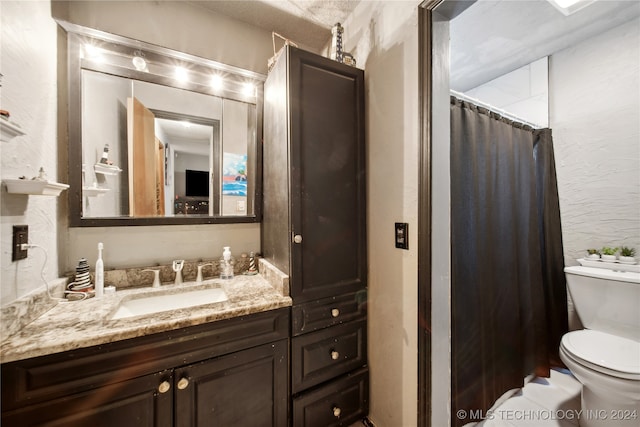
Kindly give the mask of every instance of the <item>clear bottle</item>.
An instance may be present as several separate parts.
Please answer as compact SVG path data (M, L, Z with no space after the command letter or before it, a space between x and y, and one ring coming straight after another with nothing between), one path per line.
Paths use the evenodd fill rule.
M234 276L234 267L235 261L232 255L229 247L224 247L223 254L220 260L220 279L232 279Z

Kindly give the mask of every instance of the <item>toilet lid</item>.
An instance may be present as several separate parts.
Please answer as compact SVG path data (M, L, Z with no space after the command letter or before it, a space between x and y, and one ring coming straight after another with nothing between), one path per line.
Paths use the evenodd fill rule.
M576 357L593 365L596 370L598 366L608 370L625 374L640 375L640 343L632 340L593 330L582 330L566 333L562 339L562 344L566 350Z

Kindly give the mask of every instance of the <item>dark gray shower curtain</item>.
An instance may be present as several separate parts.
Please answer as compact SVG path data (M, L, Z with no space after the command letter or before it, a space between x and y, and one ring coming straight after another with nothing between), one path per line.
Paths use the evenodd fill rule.
M511 121L487 110L451 97L451 218L452 262L452 425L456 426L479 420L470 418L485 413L500 396L510 389L521 387L525 376L532 373L548 378L550 366L559 365L558 350L561 336L567 331L567 305L560 221L551 129L533 129Z

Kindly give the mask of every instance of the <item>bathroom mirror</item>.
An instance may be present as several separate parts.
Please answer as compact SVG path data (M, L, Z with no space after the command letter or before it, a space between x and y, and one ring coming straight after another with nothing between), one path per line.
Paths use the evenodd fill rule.
M259 222L261 164L262 98L264 76L171 50L64 22L58 22L68 34L69 110L69 204L71 226L89 226Z

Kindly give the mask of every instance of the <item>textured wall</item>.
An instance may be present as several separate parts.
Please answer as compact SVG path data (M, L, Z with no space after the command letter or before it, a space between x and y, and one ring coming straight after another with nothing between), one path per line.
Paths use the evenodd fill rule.
M52 181L67 182L58 176L57 135L57 114L56 23L50 18L49 1L20 2L0 1L1 31L0 56L3 76L1 92L2 108L10 111L12 120L21 126L26 135L14 138L9 142L0 142L1 163L0 172L2 179L14 179L24 175L30 178L36 175L42 165ZM40 275L45 255L40 249L30 249L28 259L11 262L12 225L26 223L29 227L29 242L45 248L48 253L48 260L44 273L45 279L50 280L58 277L57 231L56 226L57 208L62 198L8 194L4 185L1 190L1 267L0 306L5 304L43 285Z
M66 62L63 34L51 16L194 54L260 72L266 72L266 60L272 55L270 31L262 30L184 2L137 1L133 2L52 2L47 1L0 1L2 25L1 55L3 79L2 88L2 108L11 111L13 119L23 127L27 134L8 143L1 142L1 178L15 178L22 175L34 176L40 166L44 166L50 177L61 182L67 182L66 95L66 75L60 65ZM222 246L231 245L234 254L260 250L260 224L254 224L93 228L68 228L66 193L59 198L8 195L3 188L1 228L2 237L0 305L4 305L42 286L40 271L44 255L37 249L31 250L28 259L16 262L11 262L11 225L28 223L32 242L47 247L49 258L44 275L48 281L73 269L79 257L87 257L92 266L95 262L98 241L105 242L105 268L146 265L178 258L194 259L221 255Z
M379 427L414 427L417 423L417 213L419 151L418 90L418 35L417 2L396 1L392 2L361 2L350 17L343 23L345 50L353 53L359 66L365 69L368 199L368 260L369 364L371 371L370 419ZM394 222L409 222L409 251L395 249L393 237Z
M640 57L640 20L636 19L573 47L552 55L550 59L550 125L553 130L562 223L565 260L566 265L576 265L575 259L582 257L587 248L594 247L627 245L640 249Z

